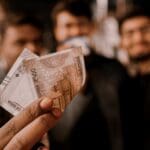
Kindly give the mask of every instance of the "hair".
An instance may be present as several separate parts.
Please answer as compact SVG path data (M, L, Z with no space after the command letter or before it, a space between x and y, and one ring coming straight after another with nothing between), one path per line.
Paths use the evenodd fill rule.
M133 18L142 16L147 17L149 18L150 16L150 12L147 10L141 9L143 8L135 7L134 8L133 7L129 8L129 10L123 14L119 19L118 17L119 25L119 31L121 35L121 29L125 21L126 22L128 20Z
M8 9L8 2L7 4L6 0L0 0L0 7L2 7L4 9Z
M24 16L14 15L15 14L7 16L7 20L6 18L3 22L0 23L0 37L2 38L4 35L8 27L13 26L19 26L26 25L30 25L36 28L42 32L44 31L44 26L40 20L35 17L29 16Z
M88 19L90 20L88 21L92 21L93 17L93 14L92 9L88 3L83 1L74 1L66 2L62 1L60 2L59 2L55 5L53 10L52 11L51 16L52 26L53 28L56 24L57 23L56 20L58 14L64 11L66 11L73 15L73 16L77 16L78 17L83 16L87 18Z

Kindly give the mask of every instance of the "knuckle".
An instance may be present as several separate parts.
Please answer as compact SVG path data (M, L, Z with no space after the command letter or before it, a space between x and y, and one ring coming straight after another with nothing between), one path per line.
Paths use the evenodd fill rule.
M45 114L47 115L44 115L39 118L39 122L44 126L44 128L48 129L50 125L50 118L49 114Z
M32 105L34 106L29 108L25 111L26 117L27 115L29 119L32 120L36 118L41 112L41 111L38 104L34 104L36 105Z
M26 111L26 113L29 119L33 120L36 116L36 113L33 108L32 109L28 109L28 111Z

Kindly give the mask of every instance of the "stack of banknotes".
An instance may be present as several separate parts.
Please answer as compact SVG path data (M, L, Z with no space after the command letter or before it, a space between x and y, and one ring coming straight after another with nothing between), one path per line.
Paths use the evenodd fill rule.
M62 112L73 98L82 88L85 82L86 77L84 59L80 46L75 48L71 48L61 52L49 54L44 56L39 57L31 52L30 50L26 49L23 50L10 70L0 86L0 106L2 107L13 115L17 114L33 101L43 96L47 96L53 100L53 107L59 108Z

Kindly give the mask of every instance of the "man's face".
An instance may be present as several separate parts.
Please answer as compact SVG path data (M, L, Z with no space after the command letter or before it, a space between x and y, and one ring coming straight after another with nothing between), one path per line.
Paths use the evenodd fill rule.
M2 7L0 3L0 22L2 22L5 18L6 17L5 14L6 16L5 12Z
M21 25L19 26L10 26L7 28L3 37L1 40L0 47L0 54L1 58L5 60L9 68L10 67L11 67L14 62L18 56L22 51L24 48L28 48L29 49L33 52L40 55L44 49L43 50L42 43L40 42L44 41L42 39L42 33L36 28L30 25Z
M128 50L127 51L130 57L135 58L149 54L150 54L150 18L142 16L140 16L138 17L132 18L125 21L122 26L121 29L121 45L124 50Z
M83 16L80 17L74 16L68 12L66 11L62 11L64 12L59 13L56 18L56 25L54 31L55 37L57 42L61 42L70 38L77 36L86 36L90 34L92 29L92 23L88 20L89 19Z

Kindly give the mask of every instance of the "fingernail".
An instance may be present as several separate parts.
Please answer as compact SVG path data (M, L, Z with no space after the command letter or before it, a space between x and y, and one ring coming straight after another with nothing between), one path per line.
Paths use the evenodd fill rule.
M41 107L44 108L50 108L52 105L52 100L47 97L43 98L43 99L40 104Z
M52 110L52 114L56 117L60 117L62 113L60 110L60 109L55 108Z

